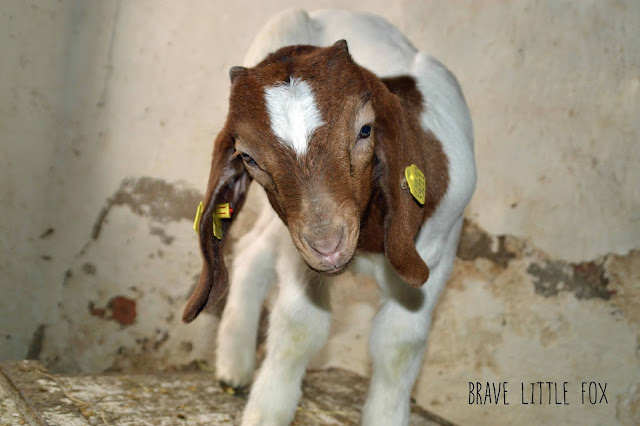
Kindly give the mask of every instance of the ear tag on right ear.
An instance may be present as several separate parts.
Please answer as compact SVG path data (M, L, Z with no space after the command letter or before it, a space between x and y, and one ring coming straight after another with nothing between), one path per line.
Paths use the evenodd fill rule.
M425 179L424 175L415 164L411 164L410 166L405 169L405 177L409 186L410 191L413 196L420 204L424 205L425 199Z
M197 208L196 215L194 221L193 228L196 233L198 233L198 231L201 219L203 212L203 201L200 201L200 202Z

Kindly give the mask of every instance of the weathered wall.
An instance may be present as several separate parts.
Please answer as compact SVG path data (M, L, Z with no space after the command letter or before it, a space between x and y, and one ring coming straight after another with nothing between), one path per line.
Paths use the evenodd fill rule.
M632 424L640 417L639 291L640 283L640 165L640 53L636 45L640 35L640 3L632 0L615 2L486 2L396 1L391 8L388 1L274 1L257 9L247 0L228 2L192 1L186 6L181 2L26 2L15 0L0 5L0 258L0 359L38 357L57 371L146 370L180 368L197 360L211 361L217 319L207 315L187 327L180 322L180 313L199 268L196 237L191 228L191 214L206 184L212 140L226 113L229 67L240 63L256 31L268 17L285 7L347 7L380 13L402 29L417 46L436 55L457 74L474 117L479 179L454 274L437 313L424 369L415 392L418 402L463 425L491 419L503 424L538 422ZM337 302L333 338L314 361L314 366L337 365L367 374L366 338L378 298L370 280L345 275L339 290L350 302ZM579 389L570 391L570 407L515 406L519 381L607 381L609 405L580 406ZM468 381L510 381L514 400L509 407L468 406ZM247 225L252 215L250 207L244 214Z

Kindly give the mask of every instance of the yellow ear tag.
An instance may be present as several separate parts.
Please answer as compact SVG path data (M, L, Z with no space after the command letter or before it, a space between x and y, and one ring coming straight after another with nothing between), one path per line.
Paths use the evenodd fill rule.
M425 179L424 175L418 168L415 164L411 164L410 166L405 169L405 176L411 193L418 202L423 205L425 201Z
M217 239L222 240L223 234L221 219L216 214L213 218L213 234Z
M218 204L217 207L217 217L227 219L231 218L231 214L234 210L230 208L230 204L229 203L225 203L223 204Z
M222 204L217 204L215 214L213 218L213 234L217 239L221 240L223 236L223 232L221 219L230 219L234 209L231 208L229 203L224 203Z
M198 233L198 231L201 219L203 212L203 201L200 201L200 202L197 208L196 215L194 221L193 228L196 233Z
M228 202L223 204L217 204L215 213L213 219L213 234L217 239L221 240L223 236L223 232L221 219L230 219L233 212L233 210ZM194 221L193 228L196 233L198 233L199 228L204 209L203 201L201 201L197 208L196 215Z

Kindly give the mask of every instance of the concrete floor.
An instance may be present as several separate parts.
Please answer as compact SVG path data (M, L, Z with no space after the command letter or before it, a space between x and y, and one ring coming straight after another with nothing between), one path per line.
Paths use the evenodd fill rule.
M231 2L96 2L69 0L48 3L10 0L0 6L0 201L0 359L40 358L53 372L164 371L212 358L217 317L208 315L185 327L178 318L201 264L190 220L206 184L212 141L226 114L229 66L240 64L256 31L269 16L285 7L347 7L382 14L400 28L418 47L439 57L459 77L474 119L479 180L452 280L438 308L423 371L415 390L418 403L459 424L637 424L640 420L640 215L640 120L640 54L638 50L640 5L637 1L457 2L455 8L445 1L274 1L257 8L247 0ZM314 367L338 366L367 375L366 342L370 320L377 307L377 296L371 280L346 274L334 291L336 313L331 341L314 360ZM522 405L519 401L520 382L568 382L568 406ZM510 406L469 405L468 382L509 382ZM582 381L607 383L608 404L580 404ZM257 207L248 205L235 232L245 231Z

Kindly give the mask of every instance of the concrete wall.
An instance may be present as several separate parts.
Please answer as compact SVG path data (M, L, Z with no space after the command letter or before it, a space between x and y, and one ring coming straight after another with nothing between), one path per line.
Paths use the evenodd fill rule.
M199 269L200 259L191 223L193 211L204 190L213 138L225 117L229 67L240 63L256 31L268 17L285 7L346 7L380 13L404 31L416 46L437 56L458 75L474 117L479 178L453 277L438 309L423 372L414 393L420 404L459 423L635 424L640 417L640 189L640 53L638 49L640 5L637 1L520 2L364 1L273 1L256 9L249 0L229 2L194 1L34 2L12 0L0 5L0 323L0 358L40 358L55 371L152 370L211 365L217 319L211 314L186 327L180 321L181 310ZM313 362L313 366L339 365L367 375L366 338L378 299L371 280L346 274L336 292L336 318L331 341ZM570 381L569 407L519 405L519 382ZM508 408L468 405L468 381L509 381L513 400ZM607 382L608 405L580 405L580 381ZM249 205L243 219L248 224L253 213Z

